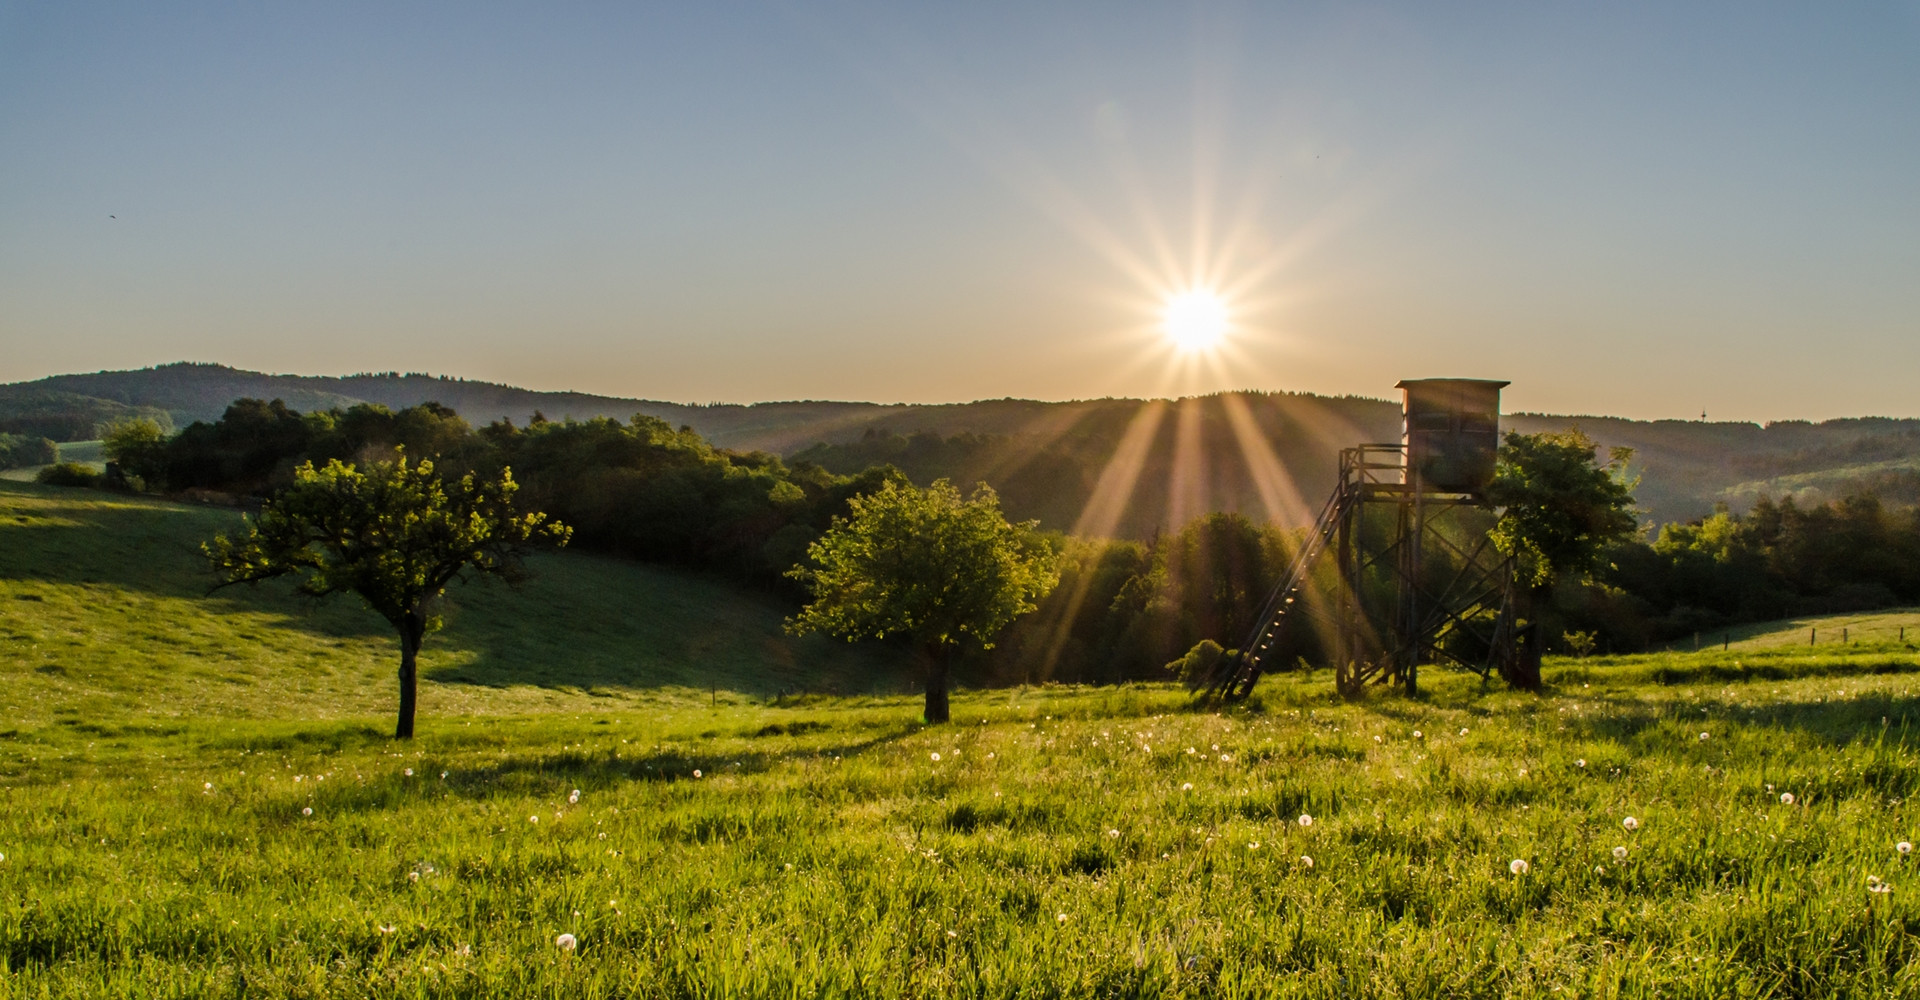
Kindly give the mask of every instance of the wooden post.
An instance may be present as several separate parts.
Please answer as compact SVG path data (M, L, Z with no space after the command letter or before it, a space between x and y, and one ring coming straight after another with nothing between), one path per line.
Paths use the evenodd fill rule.
M1815 645L1817 641L1817 627L1810 630L1810 646Z
M1730 632L1726 633L1723 633L1723 652L1730 649Z

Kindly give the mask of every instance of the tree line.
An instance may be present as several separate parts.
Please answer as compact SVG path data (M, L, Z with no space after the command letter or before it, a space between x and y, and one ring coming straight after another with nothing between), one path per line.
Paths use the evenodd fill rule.
M692 430L642 415L626 420L496 422L475 429L447 407L429 403L394 411L374 403L300 414L279 401L239 400L217 421L196 423L172 436L146 421L125 421L110 430L105 449L127 485L176 493L200 489L265 498L290 484L300 463L361 462L405 456L433 461L445 475L514 473L522 505L571 526L575 547L714 572L801 598L801 585L786 575L854 499L910 478L890 462L834 473L808 459L716 448ZM1561 636L1588 633L1600 648L1626 653L1703 630L1797 614L1864 609L1920 601L1920 513L1858 497L1814 506L1764 499L1744 516L1727 511L1644 538L1611 517L1608 537L1556 587L1538 587L1534 617L1541 634L1534 648L1571 651ZM952 665L957 677L976 683L1034 681L1109 682L1165 676L1164 667L1206 638L1232 645L1292 559L1301 535L1233 513L1211 513L1177 529L1140 540L1077 538L1052 529L1040 535L1058 556L1059 583L1030 614L1015 620L992 649L963 652ZM866 444L918 467L921 455L985 447L989 442L884 439ZM1291 634L1278 662L1323 661L1321 636L1306 628ZM1324 572L1314 586L1323 599L1335 582Z

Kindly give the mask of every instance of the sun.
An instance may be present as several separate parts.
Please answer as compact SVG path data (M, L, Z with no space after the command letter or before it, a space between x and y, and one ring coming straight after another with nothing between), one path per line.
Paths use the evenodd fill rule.
M1225 302L1215 293L1206 289L1193 289L1168 298L1162 313L1162 323L1166 334L1176 347L1183 352L1200 352L1213 349L1223 340L1229 325L1229 312Z

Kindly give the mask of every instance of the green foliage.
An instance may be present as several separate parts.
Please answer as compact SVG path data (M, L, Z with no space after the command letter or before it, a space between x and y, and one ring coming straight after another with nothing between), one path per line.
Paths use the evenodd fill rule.
M298 577L297 591L316 598L347 591L359 595L369 607L396 625L410 615L421 614L426 601L441 596L447 585L468 568L512 581L520 576L520 560L527 548L541 542L564 546L571 530L540 513L518 513L513 502L518 487L508 472L493 480L480 480L470 474L451 484L436 474L430 461L410 465L404 458L394 463L375 463L364 472L334 460L318 471L309 463L296 470L294 485L267 504L238 541L219 535L205 549L224 583L251 583L287 575ZM429 632L440 625L436 616L424 615Z
M0 433L0 470L53 464L59 460L58 448L54 441L43 437Z
M822 632L852 641L904 635L921 645L990 648L996 635L1053 588L1059 578L1055 555L1033 531L1032 523L1010 524L1001 513L992 488L981 485L965 500L951 484L941 479L925 490L890 482L871 494L850 499L850 516L839 520L807 549L811 565L796 566L789 575L806 583L814 598L791 622L796 633Z
M1562 641L1566 649L1577 657L1584 658L1592 654L1598 646L1596 635L1593 631L1568 631L1562 634Z
M1219 643L1208 638L1197 643L1183 656L1166 664L1165 669L1184 686L1191 689L1213 676L1221 661L1237 655L1237 651L1223 648Z
M506 469L496 478L479 479L471 473L452 483L437 475L429 461L411 465L403 458L394 463L376 462L364 472L336 461L317 471L309 462L296 470L294 484L268 503L238 541L219 534L204 550L225 586L294 575L298 592L314 598L351 591L399 630L402 644L402 705L397 737L412 736L414 657L424 636L442 623L429 606L453 580L469 570L510 580L521 578L523 554L535 544L564 545L571 530L540 513L519 513L513 504L517 486Z
M35 437L45 437L60 443L98 439L103 428L115 422L133 419L151 419L169 431L175 425L165 409L142 405L133 405L114 399L49 389L27 383L0 387L0 432Z
M74 462L61 462L41 468L34 478L36 482L46 485L69 487L91 487L99 485L101 478L100 473L88 465Z
M1499 462L1488 498L1503 511L1491 534L1497 548L1520 561L1522 572L1537 587L1545 587L1558 578L1578 578L1595 570L1608 549L1635 532L1633 485L1626 472L1631 450L1614 448L1604 466L1595 461L1596 444L1575 428L1564 432L1532 434L1508 433L1499 454Z
M1605 581L1638 601L1649 640L1668 639L1735 624L1790 616L1880 608L1902 603L1920 603L1920 508L1890 509L1868 495L1810 506L1762 498L1744 516L1724 509L1698 522L1666 525L1651 545L1634 541L1613 551Z
M104 430L102 444L103 453L108 460L114 463L123 476L133 477L141 485L159 481L166 472L166 433L156 421L144 417L112 423Z

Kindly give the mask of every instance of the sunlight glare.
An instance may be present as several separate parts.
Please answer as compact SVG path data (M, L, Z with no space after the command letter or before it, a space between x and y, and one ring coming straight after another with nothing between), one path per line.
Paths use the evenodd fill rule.
M1220 344L1228 328L1228 310L1224 301L1214 292L1204 289L1196 289L1176 295L1168 300L1163 312L1163 326L1167 335L1177 348L1185 352L1197 352L1209 350Z

